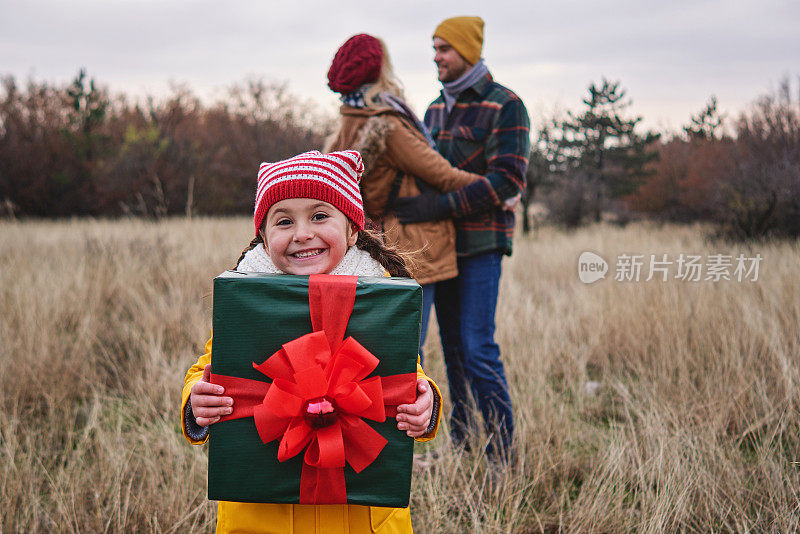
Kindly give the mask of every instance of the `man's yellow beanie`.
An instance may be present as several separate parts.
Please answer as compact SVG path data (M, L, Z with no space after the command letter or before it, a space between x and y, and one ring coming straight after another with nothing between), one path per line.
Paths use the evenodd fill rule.
M484 22L480 17L474 16L461 16L447 19L440 23L433 34L434 37L439 37L447 42L468 62L473 65L480 61L483 41L483 32Z

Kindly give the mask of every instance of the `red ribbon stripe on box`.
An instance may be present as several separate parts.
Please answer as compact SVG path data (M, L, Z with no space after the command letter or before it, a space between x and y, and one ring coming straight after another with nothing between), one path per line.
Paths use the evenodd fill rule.
M219 421L251 417L264 444L280 438L277 459L282 462L305 451L300 486L299 504L341 504L347 502L344 470L345 462L358 474L375 460L388 441L363 420L368 419L379 422L396 415L396 405L415 402L416 396L416 373L366 378L377 367L379 360L353 338L342 339L355 301L357 276L311 275L309 279L309 306L313 332L289 342L261 364L253 364L255 369L272 379L272 383L229 376L212 374L210 382L224 386L225 394L234 398L234 411Z

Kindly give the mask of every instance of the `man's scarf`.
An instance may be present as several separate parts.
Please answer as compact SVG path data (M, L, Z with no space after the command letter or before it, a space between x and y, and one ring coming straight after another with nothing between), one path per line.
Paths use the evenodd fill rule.
M485 76L489 74L489 70L484 63L483 59L481 59L460 77L452 82L443 82L443 89L442 93L445 101L445 105L448 113L451 111L459 95L465 90L474 85Z

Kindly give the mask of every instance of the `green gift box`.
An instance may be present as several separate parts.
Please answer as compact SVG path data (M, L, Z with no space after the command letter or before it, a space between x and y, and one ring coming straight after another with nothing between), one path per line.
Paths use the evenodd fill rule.
M408 507L414 440L398 429L392 406L414 400L416 393L416 368L421 312L421 288L415 281L404 278L272 275L229 271L214 279L211 381L225 386L226 394L234 397L234 413L210 427L208 499L225 501L314 504L343 503L395 507Z

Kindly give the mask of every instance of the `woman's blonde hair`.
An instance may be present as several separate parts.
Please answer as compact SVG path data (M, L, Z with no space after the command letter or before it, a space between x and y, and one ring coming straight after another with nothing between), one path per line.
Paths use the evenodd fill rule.
M385 105L380 96L384 91L405 101L403 88L401 83L394 72L390 57L386 45L382 39L376 38L380 43L382 51L382 64L378 78L370 88L366 92L364 96L365 104L367 108L379 107Z

